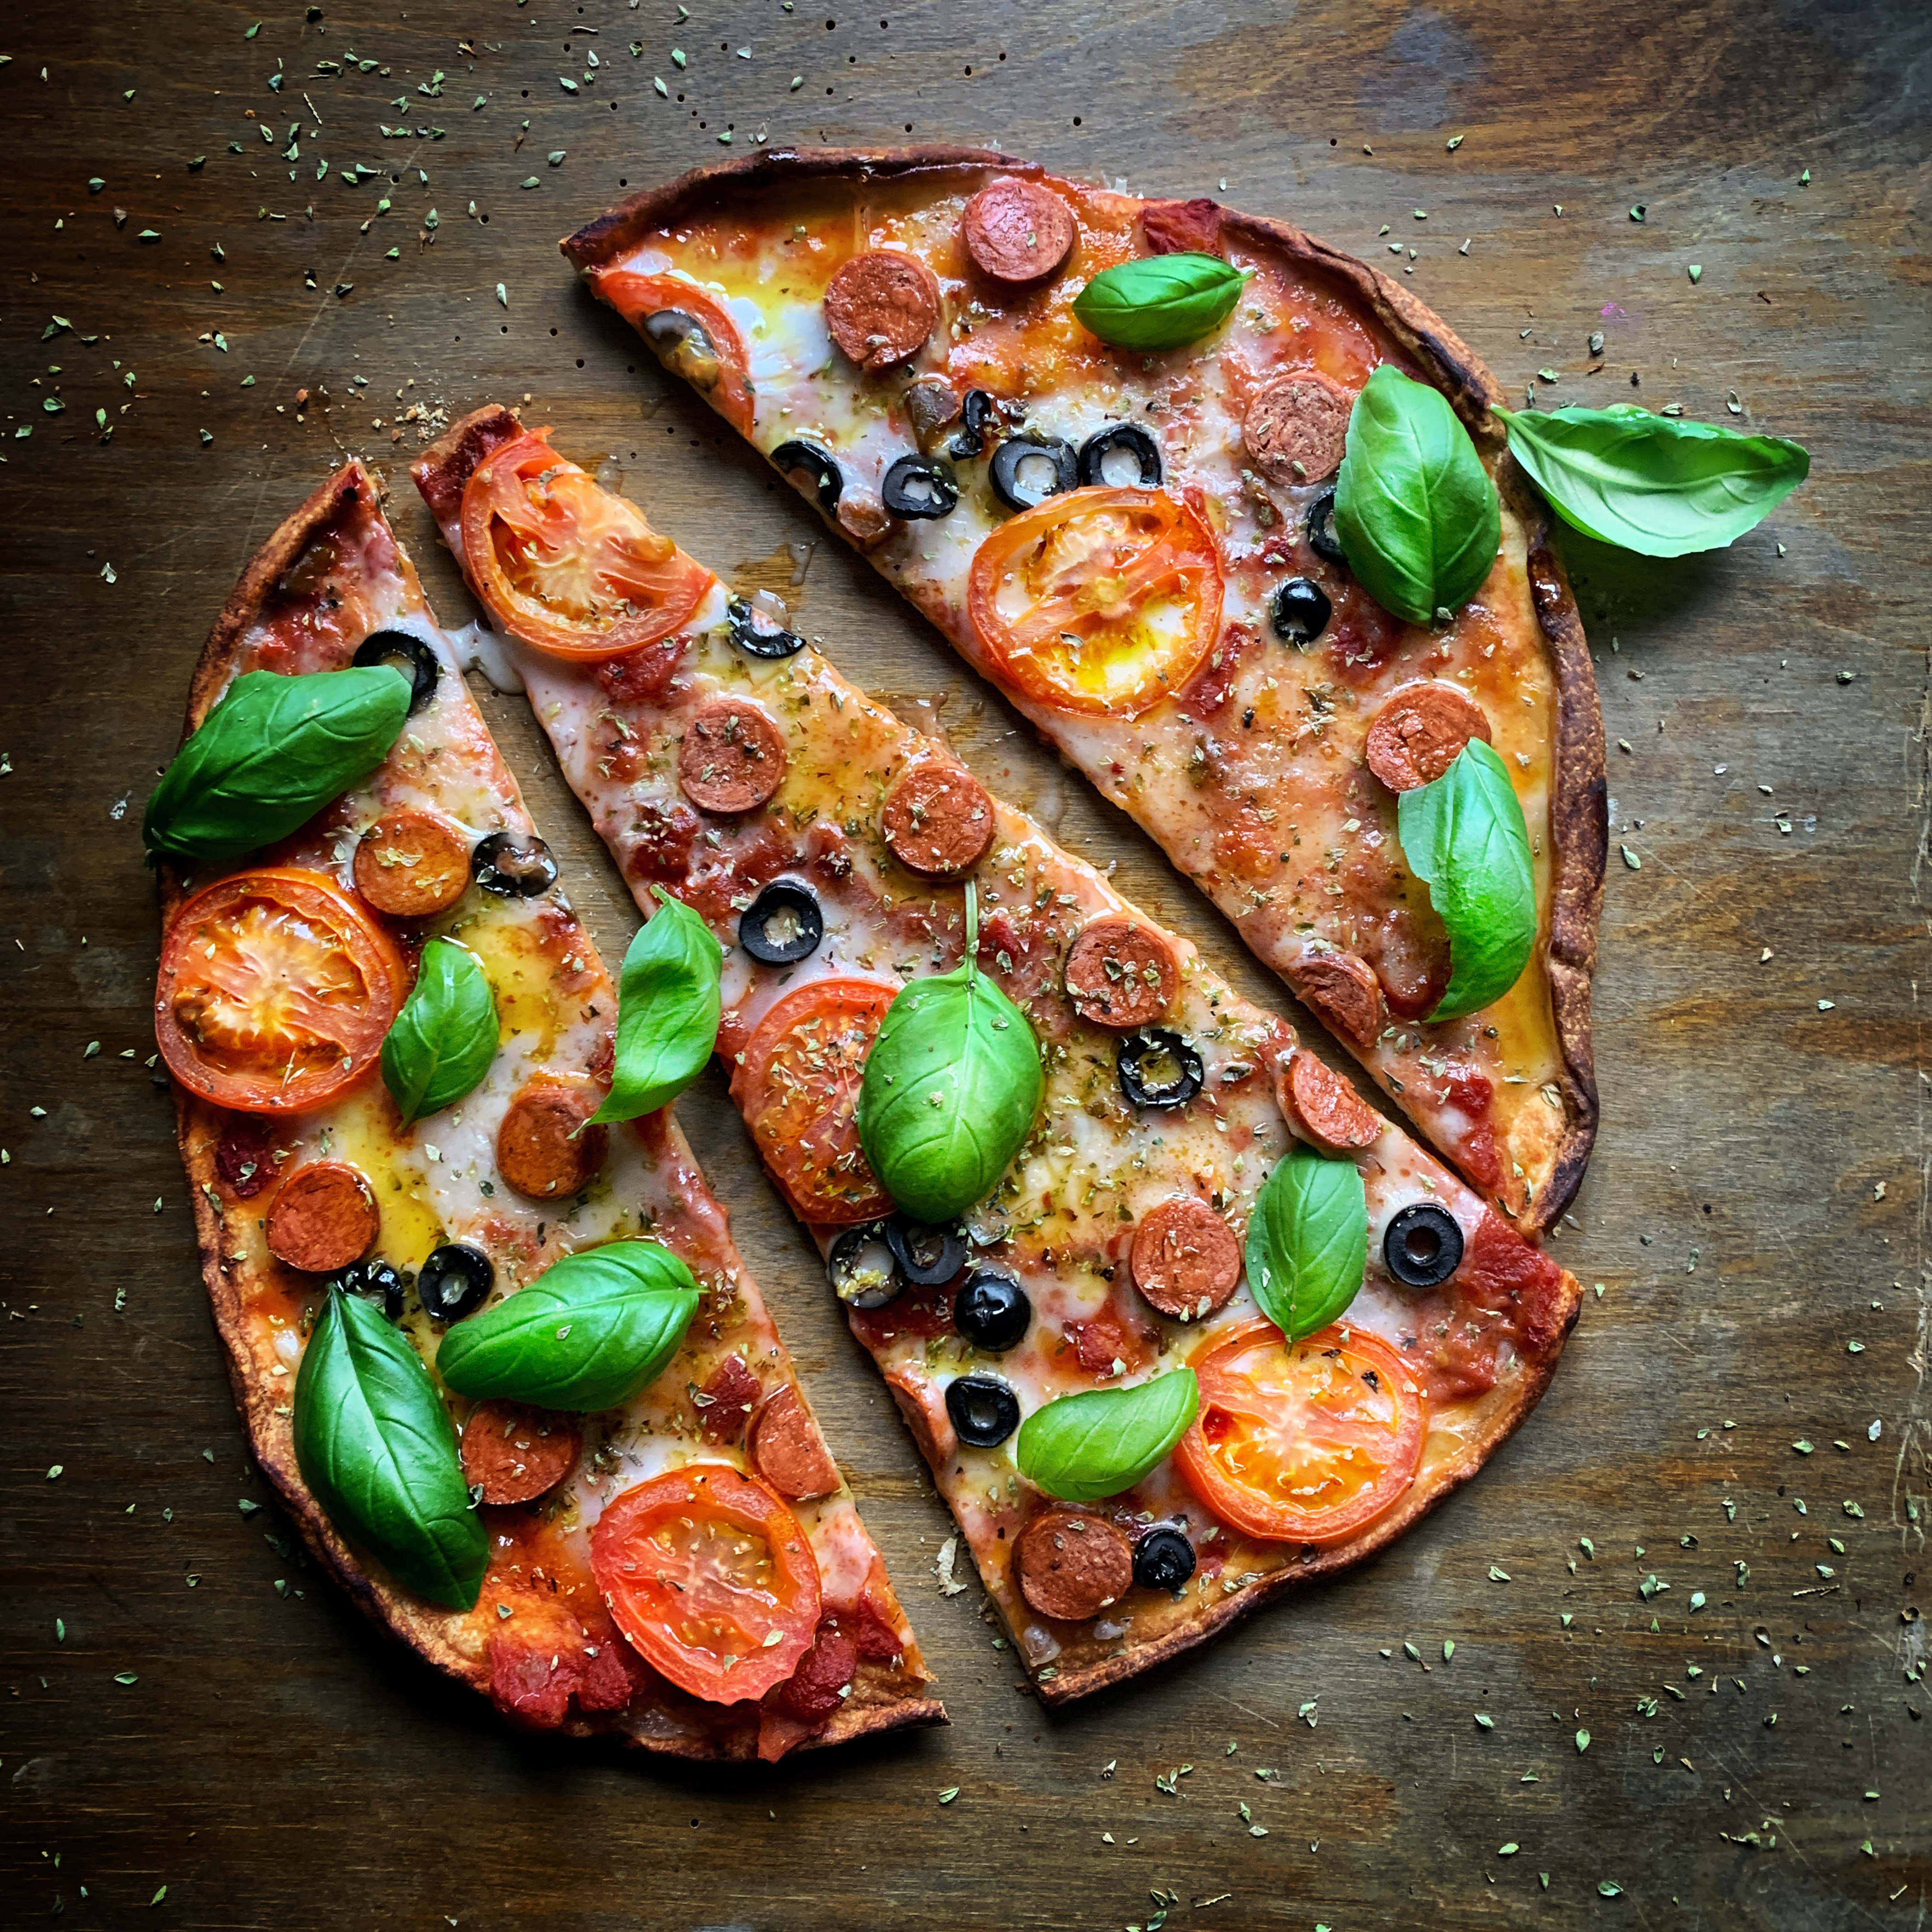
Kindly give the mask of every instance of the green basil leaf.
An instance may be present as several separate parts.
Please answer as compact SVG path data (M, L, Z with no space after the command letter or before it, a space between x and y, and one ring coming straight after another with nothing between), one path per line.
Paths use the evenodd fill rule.
M1538 926L1532 857L1524 814L1502 760L1490 744L1473 738L1441 778L1399 796L1398 836L1408 866L1428 886L1432 903L1448 932L1452 958L1452 980L1430 1021L1455 1018L1486 1006L1513 987L1531 958Z
M1247 276L1217 256L1205 254L1179 253L1131 260L1104 270L1087 284L1073 303L1074 315L1090 332L1109 344L1132 350L1155 352L1180 347L1207 334L1228 317L1238 301Z
M1376 369L1353 404L1335 495L1334 526L1358 580L1383 608L1413 624L1430 624L1440 610L1455 611L1480 587L1495 562L1501 538L1500 500L1466 429L1442 394L1384 363Z
M1780 438L1738 434L1718 426L1656 416L1634 404L1598 410L1573 406L1534 412L1497 410L1506 424L1510 451L1564 520L1588 536L1648 556L1670 557L1727 545L1756 524L1808 477L1810 458L1802 446Z
M889 1008L866 1062L856 1115L862 1146L874 1174L902 1208L917 1220L931 1224L951 1220L989 1193L1030 1131L1044 1087L1037 1043L1026 1016L976 968L977 894L968 881L965 958L955 970L911 982L898 992Z
M612 1090L592 1119L598 1123L622 1121L655 1111L669 1103L700 1073L713 1051L721 1018L722 946L698 914L659 888L660 907L634 935L621 968Z
M297 1462L304 1480L339 1533L375 1554L400 1583L430 1601L458 1610L474 1606L487 1564L488 1537L469 1498L449 1416L416 1350L370 1302L329 1290L303 1354L294 1394L292 1430Z
M1366 1268L1368 1226L1364 1180L1352 1160L1328 1157L1304 1145L1294 1149L1275 1166L1262 1186L1251 1218L1244 1259L1249 1286L1261 1311L1292 1341L1318 1331L1343 1314L1360 1288Z
M1052 1400L1026 1419L1017 1437L1016 1462L1022 1476L1049 1496L1068 1502L1091 1502L1111 1496L1132 1486L1171 1452L1195 1418L1199 1401L1195 1372L1183 1367L1135 1386L1098 1389Z
M434 938L424 946L416 986L383 1041L380 1058L382 1076L406 1124L450 1106L475 1089L489 1070L499 1042L499 1018L490 983L476 956L466 948L448 939Z
M700 1291L687 1266L655 1240L623 1240L564 1257L519 1292L448 1330L438 1352L437 1367L447 1385L460 1394L476 1398L500 1397L555 1409L590 1412L621 1407L657 1377L677 1351L698 1306Z
M294 832L322 807L369 776L383 760L401 730L411 698L411 680L386 664L290 676L255 670L238 676L180 752L150 798L143 826L144 842L154 851L178 856L227 857L255 850Z

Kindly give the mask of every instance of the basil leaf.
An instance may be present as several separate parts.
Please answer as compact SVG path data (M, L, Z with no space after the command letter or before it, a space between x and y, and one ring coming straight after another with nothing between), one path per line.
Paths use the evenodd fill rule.
M1426 625L1468 601L1495 563L1502 536L1499 498L1467 431L1444 396L1384 363L1375 370L1353 405L1335 493L1334 525L1354 574L1378 603L1408 622Z
M622 1121L655 1111L670 1102L698 1076L714 1049L721 1017L722 946L698 914L659 888L660 908L633 938L621 969L613 1088L592 1120L598 1123Z
M144 820L143 841L151 850L178 856L226 857L253 850L293 832L323 806L369 776L382 761L401 730L411 697L411 680L387 664L290 676L259 670L241 675L183 747L151 796Z
M1796 442L1774 437L1741 435L1713 424L1658 416L1634 404L1599 410L1573 406L1536 413L1496 410L1506 424L1510 451L1564 520L1588 536L1648 556L1669 557L1725 546L1754 526L1808 476L1809 453Z
M499 1043L499 1021L491 985L478 960L468 949L447 939L435 938L424 946L416 984L384 1040L380 1057L382 1076L406 1124L447 1107L473 1090L487 1075Z
M1017 1438L1016 1460L1020 1474L1046 1494L1066 1502L1090 1502L1113 1496L1132 1486L1169 1454L1193 1421L1199 1402L1195 1372L1184 1367L1135 1386L1095 1390L1052 1400L1026 1419Z
M1441 778L1399 796L1398 834L1408 866L1428 886L1432 903L1449 933L1452 961L1452 980L1430 1021L1453 1019L1486 1006L1512 988L1530 960L1538 926L1532 857L1524 814L1502 760L1490 744L1473 738Z
M375 1554L400 1582L422 1597L452 1610L474 1606L486 1565L488 1541L470 1502L458 1459L456 1437L443 1403L416 1351L370 1302L329 1290L303 1354L294 1394L292 1432L297 1462L304 1480L339 1533Z
M1031 1129L1044 1088L1037 1043L1026 1016L976 967L977 908L975 887L968 881L965 958L952 972L913 981L900 991L888 1010L866 1062L856 1114L862 1146L875 1174L902 1209L921 1222L950 1221L989 1193Z
M1353 1301L1363 1282L1367 1255L1367 1216L1364 1180L1352 1160L1328 1157L1304 1145L1295 1148L1276 1165L1263 1185L1251 1218L1244 1258L1248 1284L1261 1310L1292 1341L1314 1333L1337 1318Z
M626 1239L566 1256L517 1293L448 1330L438 1352L437 1370L451 1389L470 1397L500 1397L551 1408L589 1412L621 1407L658 1376L678 1349L700 1298L698 1284L685 1263L655 1240Z
M1216 256L1203 254L1180 253L1127 261L1102 272L1088 282L1072 304L1075 316L1090 332L1108 344L1132 350L1156 352L1181 346L1203 336L1227 318L1238 298L1247 276Z

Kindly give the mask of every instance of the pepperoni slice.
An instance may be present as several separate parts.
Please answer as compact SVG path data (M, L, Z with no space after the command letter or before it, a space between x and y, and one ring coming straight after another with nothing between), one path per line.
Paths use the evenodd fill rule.
M1297 1050L1281 1067L1277 1082L1277 1099L1291 1126L1304 1138L1332 1155L1372 1144L1380 1136L1384 1124L1381 1117L1361 1100L1348 1082L1309 1052Z
M789 1500L802 1500L829 1495L840 1487L841 1476L822 1439L812 1416L796 1389L788 1383L775 1391L754 1419L749 1448L754 1470L770 1487Z
M346 1267L363 1257L376 1239L380 1224L379 1214L369 1183L358 1169L346 1163L332 1161L313 1162L297 1170L285 1183L268 1211L266 1239L271 1252L286 1265L307 1272L324 1274Z
M874 250L851 257L833 274L824 297L824 312L829 332L841 352L863 370L879 371L903 362L923 346L940 318L940 297L938 280L922 262L902 251Z
M1277 374L1258 388L1247 406L1243 424L1244 442L1256 466L1274 482L1283 485L1320 481L1332 476L1341 463L1354 398L1352 392L1317 370L1300 369Z
M1156 255L1174 253L1219 253L1221 238L1221 208L1212 199L1201 197L1191 200L1154 203L1143 208L1142 226L1149 251Z
M1074 218L1063 199L1045 187L1020 179L998 180L972 197L964 209L962 230L968 252L980 272L994 280L1016 286L1037 281L1058 271L1072 250L1077 232Z
M1178 994L1179 974L1172 947L1165 936L1130 916L1108 915L1094 920L1081 931L1069 952L1064 974L1066 992L1082 1017L1091 1023L1118 1030L1132 1030L1151 1023L1168 1012Z
M381 817L364 832L356 850L352 871L356 890L364 901L378 913L399 919L423 918L446 910L462 897L470 881L470 850L468 841L458 828L437 814L421 810L402 810Z
M993 801L983 787L964 767L934 761L912 767L896 782L886 800L881 818L885 840L892 854L908 869L923 877L943 878L961 876L976 866L992 844L997 826Z
M783 780L788 761L784 741L778 728L760 707L742 699L719 699L706 704L690 723L680 750L679 784L688 798L702 809L719 814L741 814L763 805L774 795Z
M1142 1217L1135 1231L1130 1258L1131 1277L1142 1297L1160 1312L1178 1319L1200 1320L1226 1304L1240 1281L1242 1264L1240 1246L1225 1219L1198 1197L1184 1196L1161 1202Z
M1490 722L1482 709L1456 686L1443 682L1424 681L1399 688L1378 709L1367 732L1364 756L1372 773L1391 790L1399 793L1419 788L1442 776L1473 737L1491 742Z
M857 1667L858 1651L853 1641L823 1618L812 1648L806 1652L794 1674L774 1694L792 1715L809 1722L823 1719L839 1708L850 1688Z
M1055 1508L1034 1519L1018 1538L1014 1556L1022 1594L1034 1611L1056 1620L1072 1622L1088 1619L1119 1599L1132 1585L1132 1550L1127 1537L1111 1522L1072 1510Z
M1355 1045L1366 1048L1373 1042L1382 1026L1382 988L1373 968L1354 953L1336 951L1311 954L1289 969L1287 976L1294 992L1328 1026Z
M496 1162L503 1180L518 1192L538 1201L577 1193L604 1165L608 1138L604 1126L586 1125L598 1106L601 1096L588 1089L547 1076L534 1080L512 1101L497 1133Z
M752 1412L762 1393L762 1384L739 1354L727 1354L708 1379L701 1393L704 1399L699 1405L701 1434L706 1442L718 1446L736 1442L742 1438L751 1420Z
M503 1401L478 1403L464 1425L460 1449L465 1482L482 1489L482 1502L491 1505L508 1505L532 1502L556 1486L575 1465L582 1449L581 1425L569 1414Z

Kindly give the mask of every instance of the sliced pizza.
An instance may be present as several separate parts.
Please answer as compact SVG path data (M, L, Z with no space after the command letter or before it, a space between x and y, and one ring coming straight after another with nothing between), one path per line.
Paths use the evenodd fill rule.
M593 1121L611 1088L618 998L466 686L458 647L436 622L365 470L350 462L274 532L231 596L194 673L186 743L148 808L148 842L162 856L164 943L154 1017L171 1074L208 1289L254 1451L317 1556L373 1618L518 1721L697 1759L764 1757L944 1717L892 1587L750 1274L669 1110Z
M1101 792L1147 830L1467 1179L1528 1232L1551 1226L1580 1181L1597 1120L1588 1013L1606 838L1600 722L1586 644L1540 503L1506 452L1493 381L1462 344L1403 287L1291 227L1198 201L1153 202L1061 178L995 152L916 148L764 153L633 197L562 244L596 292L797 487Z
M1294 1584L1366 1559L1475 1472L1535 1404L1578 1308L1576 1282L1335 1072L1022 814L999 803L942 742L909 730L802 643L768 592L747 602L708 578L645 520L505 410L482 410L455 425L412 473L525 683L536 717L653 928L676 906L698 914L724 950L722 1053L755 1146L825 1258L830 1284L892 1391L1042 1697L1064 1703L1191 1647Z

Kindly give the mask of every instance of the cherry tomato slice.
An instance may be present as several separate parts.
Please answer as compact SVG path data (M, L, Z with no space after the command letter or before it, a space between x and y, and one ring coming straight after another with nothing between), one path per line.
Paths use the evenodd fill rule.
M859 978L826 978L798 988L773 1005L755 1030L732 1077L732 1090L768 1167L802 1219L822 1226L864 1222L890 1212L894 1204L871 1170L861 1146L855 1116L865 1060L894 995L894 988Z
M1214 645L1221 622L1223 587L1220 553L1211 532L1192 505L1160 490L1093 486L1054 496L1005 523L982 542L970 567L968 610L976 635L998 670L1028 696L1058 710L1132 718L1184 686Z
M1211 1342L1192 1359L1200 1385L1200 1411L1174 1454L1182 1475L1204 1504L1227 1523L1258 1539L1322 1544L1342 1540L1383 1514L1407 1490L1421 1459L1425 1404L1413 1374L1388 1345L1359 1328L1338 1324L1290 1345L1272 1323L1258 1318Z
M696 388L740 433L749 436L753 428L753 401L744 343L735 323L718 300L685 280L622 270L600 272L595 278L596 290L644 336L667 368ZM699 335L678 326L680 316L697 323Z
M408 971L393 942L352 897L326 875L301 868L276 867L239 872L196 893L178 910L165 938L156 995L156 1037L171 1073L189 1091L224 1107L249 1113L290 1113L322 1105L368 1074L408 990Z
M694 1696L720 1704L757 1699L791 1676L813 1642L820 1611L820 1571L805 1532L784 1503L768 1487L725 1464L698 1462L672 1471L626 1491L605 1508L591 1533L591 1564L619 1631L657 1670Z
M713 580L711 573L650 527L639 510L551 449L547 430L530 433L491 453L473 472L464 491L460 522L465 561L482 598L500 628L542 651L568 659L605 658L640 650L677 631L688 620Z

